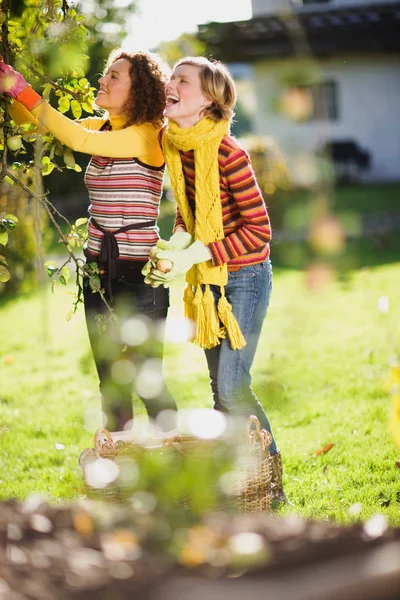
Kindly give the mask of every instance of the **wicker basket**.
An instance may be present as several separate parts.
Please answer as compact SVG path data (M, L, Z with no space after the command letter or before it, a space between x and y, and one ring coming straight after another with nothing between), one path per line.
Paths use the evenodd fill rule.
M272 442L272 435L266 430L260 428L260 424L258 418L254 416L250 416L247 428L247 447L241 458L240 463L235 472L236 475L233 487L233 492L237 509L243 513L261 513L269 511L271 506L271 493L272 463L269 449Z
M220 440L205 440L194 436L178 435L163 439L147 440L143 443L133 442L129 443L120 441L114 442L109 432L105 429L98 429L94 437L94 447L86 449L80 455L79 462L84 472L87 492L88 496L95 499L123 501L130 497L132 492L119 477L100 487L91 485L87 472L89 465L95 465L101 459L108 459L120 467L129 469L131 464L142 468L153 458L162 460L185 461L195 457L208 460L216 448L223 449L225 442ZM258 417L251 416L248 422L246 439L231 473L228 495L236 509L243 513L256 513L267 512L271 505L271 485L272 469L269 449L272 439L269 432L261 429Z

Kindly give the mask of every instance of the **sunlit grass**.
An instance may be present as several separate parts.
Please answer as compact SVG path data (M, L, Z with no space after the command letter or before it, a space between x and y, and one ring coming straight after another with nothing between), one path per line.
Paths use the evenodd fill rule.
M254 388L269 416L284 460L286 491L291 504L281 510L281 514L296 513L308 518L331 518L344 523L366 518L378 512L386 515L391 523L400 524L400 469L396 466L400 453L388 431L388 411L390 400L383 386L390 363L400 346L399 329L400 296L398 264L356 271L345 283L333 282L317 293L305 288L303 273L292 271L275 271L272 299L253 369ZM22 498L39 491L52 501L70 500L84 493L78 458L82 448L93 446L93 432L101 425L97 378L89 347L82 308L69 322L65 319L72 306L71 288L57 287L54 295L49 289L29 297L16 299L1 308L0 401L0 498ZM211 401L206 364L202 350L191 344L173 340L168 333L165 364L166 378L180 408L211 407ZM175 339L180 326L182 282L171 289L170 331ZM145 415L141 402L136 400L136 415ZM315 454L329 443L335 444L327 453ZM385 303L378 300L388 297L389 309L385 313ZM361 512L351 508L360 502Z

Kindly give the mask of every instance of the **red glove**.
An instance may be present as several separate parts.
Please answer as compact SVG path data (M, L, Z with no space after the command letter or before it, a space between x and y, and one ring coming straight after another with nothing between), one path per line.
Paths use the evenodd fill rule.
M9 96L13 98L17 98L20 93L29 86L29 85L21 74L12 67L1 60L0 65L0 92Z
M21 74L3 61L1 54L0 56L0 94L4 94L16 99L20 102L30 111L42 100L42 97L34 91Z

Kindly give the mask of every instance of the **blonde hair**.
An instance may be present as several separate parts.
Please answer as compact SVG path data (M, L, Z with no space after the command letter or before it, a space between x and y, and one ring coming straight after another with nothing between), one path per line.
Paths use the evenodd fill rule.
M235 84L232 76L226 66L222 63L216 60L211 60L204 57L186 57L179 60L174 66L174 70L178 67L185 64L198 67L202 92L207 99L212 101L212 104L204 109L202 114L217 122L226 119L230 122L234 116L234 108L236 103L237 97Z

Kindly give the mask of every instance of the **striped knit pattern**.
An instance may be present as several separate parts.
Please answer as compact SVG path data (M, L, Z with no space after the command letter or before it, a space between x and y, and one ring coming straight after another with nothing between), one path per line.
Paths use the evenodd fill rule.
M90 161L85 174L85 182L89 195L90 202L89 213L103 228L113 231L125 226L150 220L157 220L162 189L164 166L158 168L143 164L137 159L113 159L93 156ZM158 227L154 226L147 228L116 234L121 259L143 262L148 259L150 249L159 240ZM99 255L102 233L89 222L88 231L88 249L92 254Z
M228 270L235 270L241 267L257 264L266 260L270 251L269 242L271 238L271 226L266 206L247 152L239 146L238 141L231 136L227 136L222 139L218 154L220 177L221 200L223 215L223 223L225 238L207 245L211 252L214 265L228 264ZM182 165L186 183L186 190L191 207L195 212L195 184L194 151L181 152ZM185 226L178 210L174 227Z

